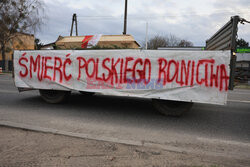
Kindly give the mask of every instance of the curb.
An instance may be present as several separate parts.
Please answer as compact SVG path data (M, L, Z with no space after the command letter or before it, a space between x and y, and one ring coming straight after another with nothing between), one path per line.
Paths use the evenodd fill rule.
M25 130L34 131L32 132L48 133L56 135L61 135L65 136L78 138L83 139L93 140L106 142L110 142L127 145L138 146L142 146L154 148L165 149L163 150L179 153L185 153L189 152L189 151L179 148L172 146L168 146L163 144L157 143L153 143L151 142L141 141L125 140L116 138L108 137L104 137L96 136L88 134L78 133L64 131L51 128L37 127L39 126L30 125L21 123L17 123L8 121L0 121L0 126L1 126L20 129Z
M58 130L51 128L38 127L38 126L31 125L20 123L16 123L8 121L0 121L0 126L1 126L26 130L43 133L47 133L57 135L61 135L65 136L78 138L83 139L100 141L105 142L111 142L120 144L144 147L162 149L166 151L173 152L181 154L190 154L188 153L200 155L198 154L204 154L204 152L205 151L201 150L186 148L180 148L173 146L165 145L167 144L156 143L148 141L141 141L125 140L116 138L108 137L103 137L91 135L87 134L70 132L59 130ZM229 155L228 153L209 151L208 150L205 154L210 156L219 156L224 157L233 158L237 157L238 158L242 158L242 155L238 156L238 157L233 154ZM247 146L249 146L248 143Z
M113 142L123 144L138 146L143 146L143 142L134 141L130 140L121 140L116 138L104 137L100 137L102 138L93 135L78 133L64 131L51 128L38 127L38 126L24 124L22 123L16 123L8 121L0 121L0 126L15 128L37 132L48 133L57 135L61 135L73 137L85 139L95 140L109 142Z

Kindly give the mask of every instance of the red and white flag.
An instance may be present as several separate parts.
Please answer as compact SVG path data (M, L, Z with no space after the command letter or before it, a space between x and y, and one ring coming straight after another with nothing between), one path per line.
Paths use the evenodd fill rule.
M81 47L84 48L90 48L96 45L97 45L97 44L99 41L102 35L100 34L96 35L91 35L85 36L83 40L82 39L82 43Z

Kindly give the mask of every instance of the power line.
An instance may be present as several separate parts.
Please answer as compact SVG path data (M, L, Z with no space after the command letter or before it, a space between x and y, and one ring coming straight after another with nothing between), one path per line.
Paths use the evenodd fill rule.
M214 15L219 14L229 14L233 15L238 14L246 14L250 13L250 12L241 12L226 11L222 12L214 12L210 14L206 13L194 13L178 15L156 15L144 16L132 15L128 15L128 16L130 20L147 19L163 18L178 17L182 17L195 16L199 16L201 17ZM121 16L79 16L77 17L81 19L98 20L102 20L119 19L123 19L123 18L122 14Z

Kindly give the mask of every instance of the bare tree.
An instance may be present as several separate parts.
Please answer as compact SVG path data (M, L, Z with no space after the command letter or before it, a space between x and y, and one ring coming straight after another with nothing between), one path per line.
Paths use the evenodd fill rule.
M174 35L173 34L169 34L171 35L165 37L168 43L168 46L173 47L174 46L178 46L178 45L180 41L180 39Z
M163 36L157 35L151 38L148 43L148 49L156 49L160 47L188 47L193 46L193 43L190 41L183 39L181 39L177 37L174 35L170 34L169 36Z
M168 43L166 39L165 38L165 37L158 35L155 36L149 40L148 44L148 48L151 49L157 49L159 47L164 47L168 46Z
M185 40L184 39L180 41L178 45L180 47L192 47L193 45L193 43L191 41Z
M4 71L5 69L5 52L6 46L13 38L17 37L18 33L22 33L24 32L28 33L32 33L39 29L42 22L43 16L43 4L41 0L0 0L0 43L2 55L2 66Z
M249 43L243 39L241 38L242 39L238 39L237 42L237 47L248 47L249 45Z

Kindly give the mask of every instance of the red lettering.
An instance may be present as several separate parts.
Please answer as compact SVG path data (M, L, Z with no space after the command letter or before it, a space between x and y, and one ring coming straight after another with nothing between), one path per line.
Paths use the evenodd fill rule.
M172 82L174 80L177 75L179 71L179 62L177 62L174 60L170 60L167 68L167 82ZM174 64L175 66L175 71L173 76L171 77L173 78L170 78L170 74L171 64Z
M114 58L112 58L111 68L112 70L112 74L115 75L115 83L118 83L118 78L116 69L116 65L119 63L120 59L119 57L115 63L114 62ZM112 76L111 84L113 85L113 78Z
M19 75L22 77L26 77L28 74L28 69L25 63L24 65L22 62L23 61L25 61L27 64L28 61L29 60L25 57L23 57L27 54L25 53L23 53L21 58L19 60L19 65L25 68L25 72L21 71L20 70Z
M88 59L85 70L86 70L86 73L89 78L90 78L94 77L95 71L95 67L94 69L95 63L95 62L94 58L89 58L91 59ZM93 70L91 74L89 74L89 65L91 61L93 64Z
M120 84L124 83L123 82L122 78L123 72L123 59L121 59L120 70Z
M158 77L158 83L162 82L161 81L161 76L163 72L163 85L165 85L167 81L166 76L166 70L165 69L167 65L167 60L163 58L159 58L158 61L159 66ZM164 62L164 66L162 67L163 62Z
M208 64L205 64L205 86L208 87Z
M145 84L148 84L150 82L151 78L151 61L150 60L146 58L144 61L144 76L145 74L144 79ZM146 68L148 64L148 71L149 69L148 73L148 77L146 81Z
M216 69L216 74L213 74L214 66L215 65L211 64L211 70L210 83L210 87L213 87L213 83L215 82L215 87L218 87L218 82L219 72L220 66L217 66Z
M141 83L146 85L150 83L151 77L151 60L147 58L128 57L124 58L106 57L108 58L91 58L87 59L83 57L77 57L78 63L78 75L77 80L81 79L82 75L86 75L86 79L90 79L94 82L98 81L98 88L108 88L106 84L113 85L109 87L119 87L119 84L128 83ZM227 66L224 64L215 65L215 59L203 59L195 61L193 60L176 60L174 59L168 60L162 57L158 59L158 69L158 83L162 81L163 85L174 82L181 86L186 85L184 86L202 85L209 87L215 87L221 91L228 91L229 77L227 71ZM51 81L57 81L61 83L65 80L69 81L73 76L70 70L73 63L69 56L71 54L67 54L65 60L58 56L43 56L39 55L26 57L24 52L18 61L20 66L19 77L27 77L31 78L37 75L38 80L47 79Z
M191 61L188 61L188 66L186 69L186 64L184 60L181 60L181 68L180 73L181 71L180 79L179 76L179 71L177 74L176 79L176 83L177 83L182 86L184 84L183 73L185 73L185 84L188 83L189 71L189 69Z
M60 57L55 57L54 60L54 70L53 81L57 80L56 79L56 72L58 71L60 75L60 79L59 82L62 83L62 73L61 69L62 65L62 61ZM59 64L57 67L57 62L59 62Z
M199 80L199 69L200 65L204 64L202 63L214 63L214 59L201 59L203 60L199 60L198 63L196 71L196 83L200 85L204 83L205 81L205 85L208 86L208 80L207 82L208 78L208 66L205 64L205 78L201 78L203 79Z
M135 82L135 83L139 83L143 78L143 74L144 76L143 71L144 70L139 70L137 69L136 71L137 64L143 65L143 60L140 58L136 59L136 61L134 63L133 68L132 72L133 71L132 75L133 79ZM139 79L136 79L136 73L137 71L140 77Z
M128 68L128 64L130 60L131 61L135 59L132 57L126 57L125 63L124 76L124 83L129 83L127 82L131 83L134 82L130 79L127 79L127 72L131 72L133 70L130 68Z
M36 60L35 58L35 62L33 56L30 56L30 70L29 68L30 72L30 78L32 78L32 73L37 71L38 68L38 74L40 70L40 55L37 55ZM34 70L32 72L32 68L33 66Z
M97 81L100 80L98 81L102 81L102 78L98 77L98 68L99 62L99 58L97 58L96 61L95 65L96 77L95 77Z
M189 78L190 68L191 61L189 59L188 64L186 69L186 65L185 62L186 61L182 60L181 65L181 84L184 84L183 75L184 72L185 74L184 73L185 77L185 85L188 85Z
M72 75L71 74L67 75L66 72L66 68L67 64L70 65L71 65L72 62L71 59L67 58L66 59L63 64L63 74L66 81L69 81L72 77Z
M192 61L192 69L191 80L191 84L189 85L193 86L194 80L194 75L195 65L195 61Z
M85 58L81 57L77 57L78 63L79 64L78 71L78 78L76 79L80 80L81 76L81 69L85 67L87 62L86 62ZM83 60L84 64L81 63Z
M40 75L38 71L38 80L41 81L42 81L43 77L44 69L45 58L43 56L42 59L42 64L41 68L41 72Z
M223 83L225 84L224 88L225 86L225 91L229 90L228 89L228 85L229 77L227 74L226 70L226 66L223 64L221 64L220 67L220 91L224 90L223 89Z
M48 69L53 69L53 67L48 65L47 66L47 61L53 59L50 57L45 57L45 68L44 66L45 69L44 74L44 78L51 80L51 77L47 75Z
M111 69L107 67L106 63L107 61L110 62L110 58L105 58L102 62L102 67L108 71L108 76L109 77L105 78L105 74L104 73L102 74L103 78L104 81L108 81L112 76L112 70Z

